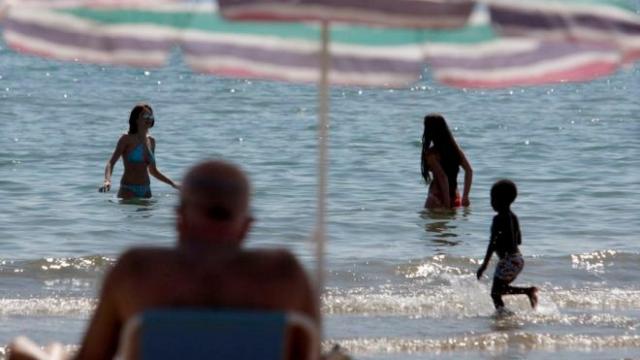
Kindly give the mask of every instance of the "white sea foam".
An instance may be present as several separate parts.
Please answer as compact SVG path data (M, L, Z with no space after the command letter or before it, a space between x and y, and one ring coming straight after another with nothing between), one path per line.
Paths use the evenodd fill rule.
M95 300L87 298L71 298L50 297L46 298L9 299L0 299L0 315L5 316L80 316L85 317L92 313L95 306Z
M613 263L615 256L617 252L613 250L603 250L589 253L579 254L572 254L571 259L572 267L578 269L583 269L591 272L600 273L604 272L605 265L610 265Z
M493 313L493 307L489 294L488 286L468 278L452 286L443 286L427 289L411 289L394 287L364 288L345 290L334 289L326 292L323 298L323 312L330 314L394 315L402 315L416 317L426 317L437 318L452 317L456 318L467 317L487 316ZM529 306L524 298L514 301L517 309L526 310Z
M476 281L468 277L456 277L450 286L443 286L427 289L414 289L398 287L359 288L347 290L333 289L327 291L323 297L323 311L328 314L394 315L440 318L447 317L473 317L489 315L494 310L489 294L490 290L488 285ZM541 288L539 295L539 304L535 314L547 316L554 316L567 309L590 310L607 312L614 311L640 310L640 290L630 289L611 289L607 288L597 289L588 288L582 289L563 289ZM526 296L514 296L505 298L507 305L520 312L531 312Z
M500 333L494 334L476 335L472 334L453 338L438 339L424 338L364 338L342 339L331 339L324 342L322 347L327 348L332 344L338 344L343 347L352 355L361 355L385 353L421 353L425 352L436 353L447 351L463 351L473 350L496 351L506 348L509 338L508 334Z
M440 339L426 338L369 338L331 339L322 343L325 349L336 343L343 347L352 355L362 355L400 353L414 354L419 353L427 353L434 354L457 351L478 351L501 352L512 346L516 346L521 350L529 351L534 350L545 350L549 351L570 350L590 351L611 348L635 348L640 347L640 335L617 335L613 336L579 335L575 334L561 335L544 334L525 332L510 333L502 332L501 333L479 334L470 334Z
M83 257L49 257L26 261L6 260L0 261L0 274L12 275L19 274L26 277L32 277L39 278L43 276L67 277L72 276L86 276L93 277L101 275L104 271L114 263L114 258L105 256L85 256Z
M74 344L62 344L64 354L72 354L79 350L79 346L75 344ZM0 360L2 360L6 359L7 353L8 352L7 347L4 347L0 346ZM41 348L46 348L46 346L41 346Z
M632 289L604 288L589 288L587 289L552 290L549 295L552 301L558 306L562 308L566 308L585 309L607 311L632 310L636 310L640 309L640 290Z
M440 276L444 274L451 275L462 275L471 273L469 269L470 265L477 266L478 262L472 258L462 258L448 257L444 255L436 255L427 261L420 264L420 265L401 268L400 270L408 278L426 278L434 276ZM466 268L462 267L466 264Z

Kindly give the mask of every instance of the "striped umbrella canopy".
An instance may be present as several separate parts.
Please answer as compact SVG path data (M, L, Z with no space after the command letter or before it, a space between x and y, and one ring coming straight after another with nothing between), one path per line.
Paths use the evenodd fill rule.
M389 3L385 0L369 1L361 11L353 10L362 5L361 0L298 0L294 2L281 0L221 0L222 13L237 19L257 18L278 21L299 18L311 21L336 17L343 22L333 25L327 35L331 38L328 81L333 84L368 86L403 86L416 80L426 62L434 77L448 85L460 87L496 87L539 84L548 82L588 80L614 71L618 65L640 59L640 19L631 6L621 0L541 0L533 1L485 0L491 19L468 24L471 1L447 2L416 0ZM320 78L321 26L316 22L295 23L245 22L228 21L218 15L214 1L126 0L23 0L0 2L0 14L4 14L4 38L11 48L28 53L65 60L150 67L163 66L174 47L180 47L188 64L196 71L228 76L314 82ZM458 27L452 30L423 30L427 28ZM384 24L385 28L368 26L372 24ZM432 12L439 16L424 16Z
M640 3L633 4L624 0L547 0L525 1L501 0L487 0L489 7L492 22L502 35L512 35L553 39L571 42L585 42L606 43L617 46L623 55L623 62L628 63L640 59L640 20L638 14Z
M453 87L464 88L501 88L528 85L540 85L561 82L587 81L611 74L617 70L622 63L623 57L617 46L607 43L551 41L542 39L519 36L505 37L499 35L487 21L479 21L464 28L450 31L431 32L428 42L424 46L424 57L434 78L440 82Z
M461 0L363 0L218 0L226 18L238 20L303 21L324 21L369 24L377 26L420 28L454 28L464 26L475 4L475 1Z
M21 52L63 60L148 67L164 66L174 46L181 48L186 63L196 71L232 77L261 78L314 83L318 78L321 27L307 23L243 23L227 21L217 14L215 4L211 2L156 2L151 6L124 6L120 4L88 3L81 4L65 2L52 7L49 2L45 7L39 2L10 6L3 22L5 40L9 47ZM416 80L423 67L423 59L421 45L425 35L419 31L408 29L386 29L342 25L332 28L332 64L331 82L337 84L371 86L403 86Z

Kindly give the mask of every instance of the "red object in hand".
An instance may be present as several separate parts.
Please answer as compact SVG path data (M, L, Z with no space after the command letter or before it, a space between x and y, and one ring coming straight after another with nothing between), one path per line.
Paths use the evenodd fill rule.
M456 193L456 196L454 202L454 207L461 207L462 205L462 200L459 193Z

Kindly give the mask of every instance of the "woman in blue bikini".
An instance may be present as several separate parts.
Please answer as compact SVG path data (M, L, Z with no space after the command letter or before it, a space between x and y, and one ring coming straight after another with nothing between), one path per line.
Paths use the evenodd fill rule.
M178 185L169 178L164 175L157 169L154 155L155 149L155 139L147 133L154 124L154 117L152 108L146 104L138 104L132 109L129 120L129 132L121 136L112 155L105 168L105 177L103 186L99 188L100 193L110 191L113 168L118 159L122 156L124 165L124 171L117 196L124 199L137 198L151 198L151 194L149 174L173 187L178 189Z

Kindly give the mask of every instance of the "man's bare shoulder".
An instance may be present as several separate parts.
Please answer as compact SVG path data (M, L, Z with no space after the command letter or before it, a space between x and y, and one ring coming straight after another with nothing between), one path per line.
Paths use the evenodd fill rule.
M287 261L294 260L295 262L295 257L292 252L286 249L279 248L281 249L245 249L241 251L248 257L258 257L272 260L277 261Z
M251 250L241 249L232 251L224 250L199 251L195 252L172 248L134 248L122 254L113 269L109 280L120 283L119 287L141 283L148 286L148 280L158 278L164 273L173 277L181 277L186 282L196 279L194 274L233 274L228 278L268 279L268 282L299 281L306 277L306 272L301 264L290 251L283 249L255 249Z
M187 284L190 280L185 274L191 270L185 268L180 261L180 255L176 249L168 248L150 248L133 248L122 254L105 279L103 292L111 294L119 310L119 313L124 319L146 308L168 304L172 302L171 291L175 290L175 284ZM136 294L133 298L130 294Z
M257 249L255 250L245 250L237 257L242 262L253 264L257 267L267 267L273 269L279 270L284 273L290 273L293 271L297 271L302 270L302 267L292 252L285 249Z
M259 282L265 286L277 284L298 284L307 282L307 274L303 266L297 259L294 254L285 249L242 249L228 254L213 254L207 262L210 265L203 265L213 273L222 272L226 274L233 274L227 278L236 281L244 281L251 283Z
M116 262L111 272L111 277L116 278L113 280L119 280L120 277L128 277L137 272L143 271L150 268L157 267L157 264L165 262L169 259L177 257L176 250L171 248L149 247L139 247L130 249L123 253Z
M137 248L132 248L124 252L119 258L116 264L116 267L119 266L125 267L142 262L145 262L150 260L154 260L158 257L176 256L176 250L172 248L152 247L135 247Z
M192 261L199 257L204 262L228 263L229 267L235 264L241 264L245 266L260 268L270 267L281 268L285 271L288 270L302 270L302 266L298 261L293 253L285 249L256 249L248 250L244 249L235 251L201 251L196 253L173 248L149 247L139 247L128 250L120 256L114 267L114 272L141 270L149 266L155 267L158 263L162 263L166 264L176 262L181 262L187 258Z

